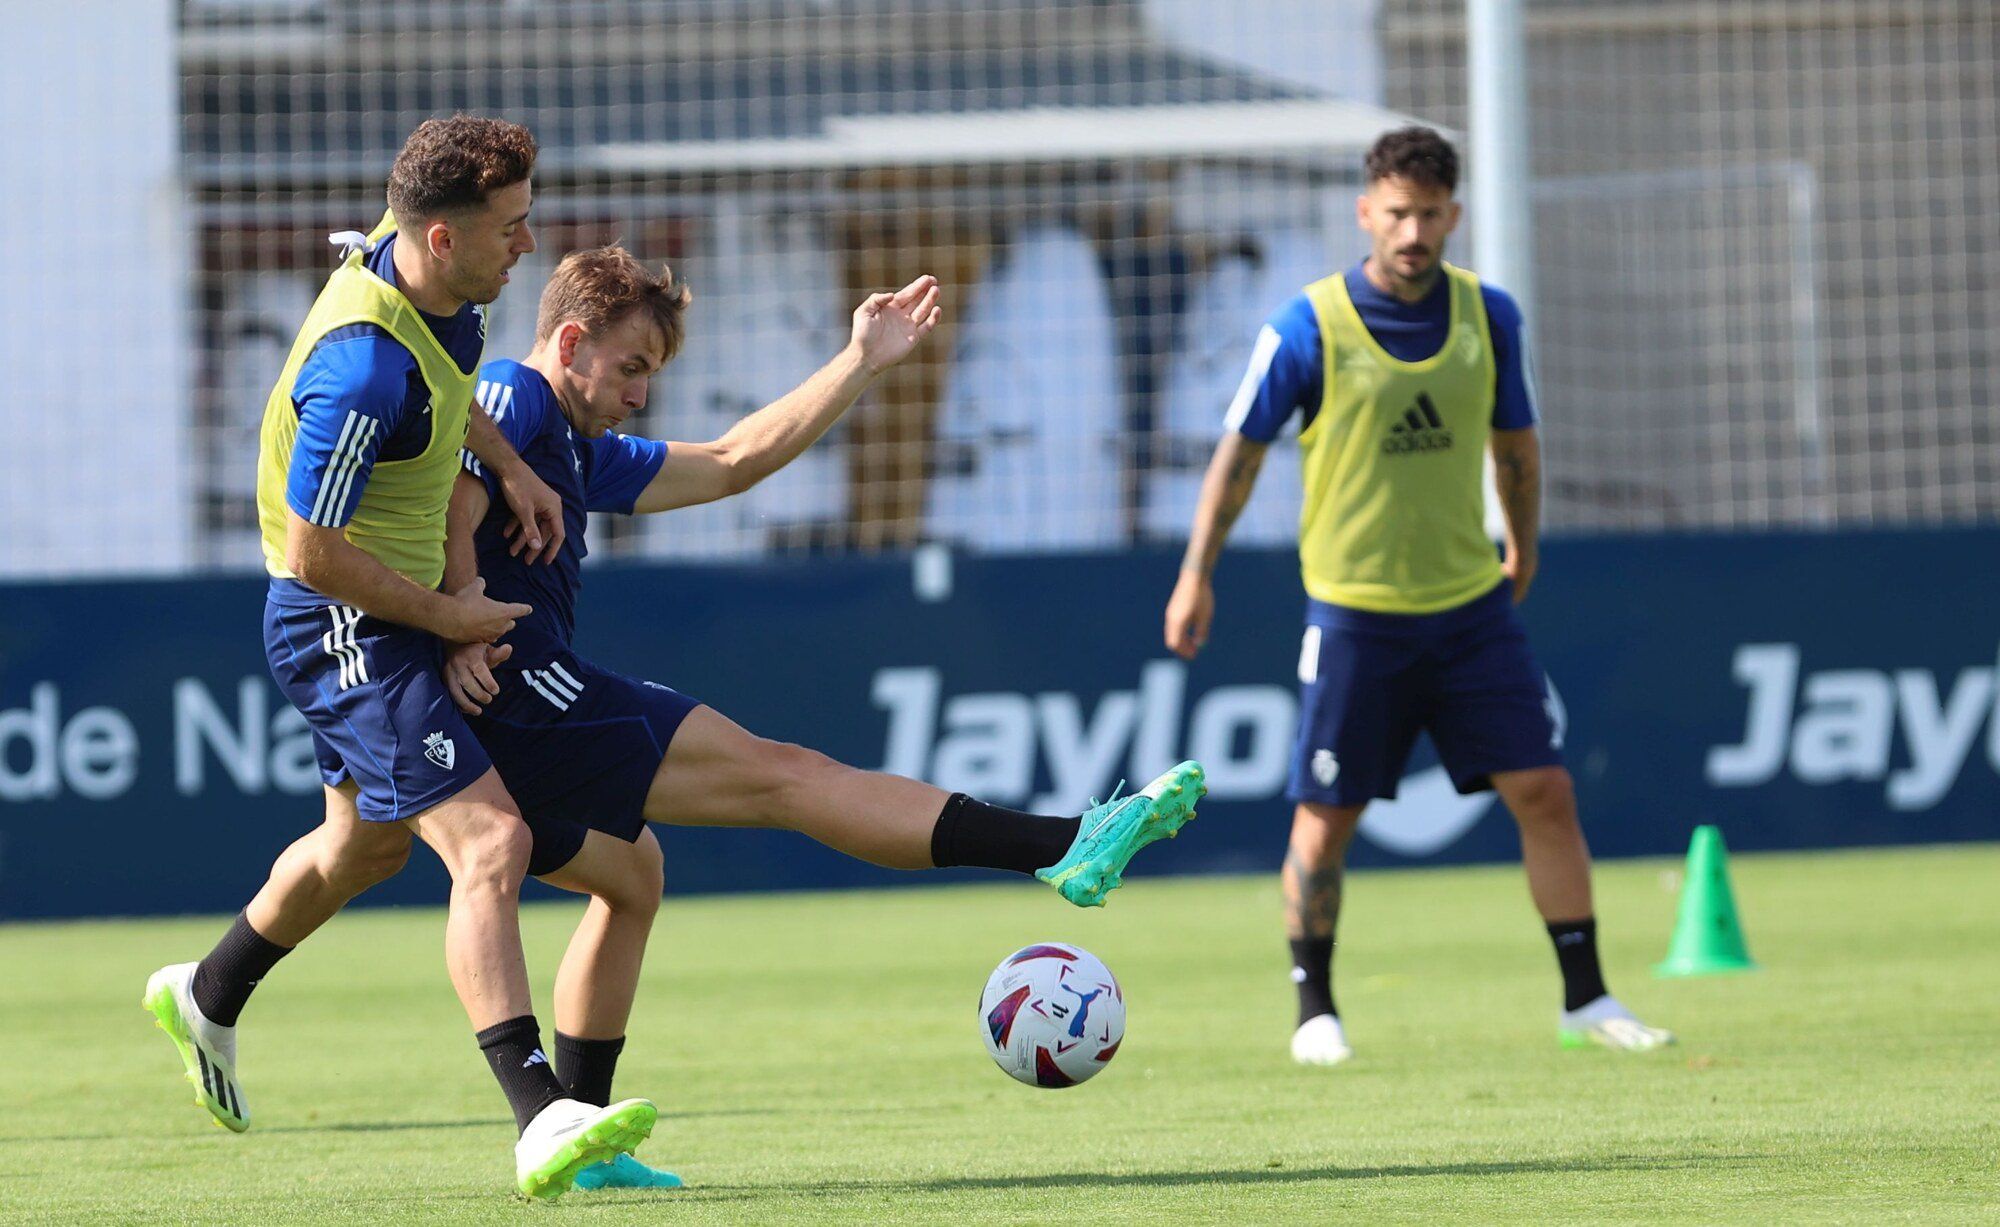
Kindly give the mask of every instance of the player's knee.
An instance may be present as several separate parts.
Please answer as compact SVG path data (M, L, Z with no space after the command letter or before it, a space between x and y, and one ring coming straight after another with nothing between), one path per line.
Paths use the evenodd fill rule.
M615 892L604 896L606 904L622 915L650 918L659 911L664 889L664 856L657 840L648 829L633 846L626 873Z
M812 799L824 786L827 772L839 769L835 761L816 751L790 743L763 741L758 748L759 774L765 786L759 790L758 811L768 825L784 825L789 816L798 812L800 806L810 804Z
M410 855L408 836L398 839L371 829L364 838L349 838L336 844L320 866L322 877L350 898L394 876L404 868Z
M533 848L532 834L520 817L509 810L493 806L478 806L466 818L451 867L455 878L465 885L491 885L518 889L526 874Z
M1525 824L1554 825L1574 823L1576 808L1573 780L1567 770L1559 767L1550 767L1524 773L1510 784L1506 799L1517 821Z
M1357 828L1362 812L1360 807L1317 805L1302 805L1295 811L1291 846L1319 860L1335 860L1345 848Z
M392 878L406 866L411 852L406 842L396 847L367 849L352 858L346 863L347 876L358 892Z

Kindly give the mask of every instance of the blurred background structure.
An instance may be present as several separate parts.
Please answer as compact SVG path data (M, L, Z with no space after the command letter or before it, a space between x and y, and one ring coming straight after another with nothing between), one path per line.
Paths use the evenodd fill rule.
M1451 255L1525 299L1541 401L1548 545L1526 620L1559 699L1593 850L1602 857L1679 852L1696 822L1721 823L1734 849L2000 839L2000 588L1984 580L2000 534L2000 7L1987 0L99 0L95 0L9 7L10 72L0 78L0 371L0 917L231 908L321 804L309 736L270 683L256 628L262 588L251 498L260 407L333 257L326 235L375 221L391 156L418 121L464 109L525 121L542 142L534 222L542 243L490 313L489 357L525 353L543 280L565 251L614 240L677 269L697 295L686 347L629 429L664 438L712 439L831 357L862 294L932 271L949 289L946 325L805 458L738 500L643 521L598 516L579 649L610 667L672 683L762 733L1006 803L1063 810L1190 756L1210 768L1201 834L1149 856L1149 871L1271 870L1281 851L1297 700L1296 448L1281 439L1221 566L1216 637L1193 665L1165 652L1159 622L1203 473L1263 319L1305 284L1354 261L1361 152L1383 131L1415 119L1462 137L1470 214ZM1513 858L1516 833L1489 795L1461 797L1422 748L1396 801L1372 807L1353 864ZM668 850L677 889L761 889L902 881L792 839L674 829ZM369 898L435 902L442 878L420 865Z
M373 221L392 152L421 118L463 109L518 118L543 142L537 214L543 246L494 309L490 356L525 351L542 277L566 249L615 239L681 271L698 295L688 347L633 430L704 439L783 391L838 347L851 304L868 289L934 270L953 294L948 327L919 361L887 378L827 444L738 503L641 524L610 524L595 557L725 558L892 549L935 540L989 552L1096 550L1176 540L1258 325L1288 294L1358 254L1352 211L1360 149L1401 116L1470 131L1463 0L438 0L418 5L360 0L81 0L16 15L34 72L6 83L5 203L16 234L0 257L0 352L12 379L0 476L0 576L47 577L255 569L251 492L257 415L298 321L333 259L324 234ZM1989 375L2000 355L2000 11L1980 0L1526 0L1525 12L1537 351L1552 533L1968 523L2000 513L2000 428ZM1237 539L1280 543L1290 531L1295 482L1280 457ZM1471 263L1479 216L1454 251Z

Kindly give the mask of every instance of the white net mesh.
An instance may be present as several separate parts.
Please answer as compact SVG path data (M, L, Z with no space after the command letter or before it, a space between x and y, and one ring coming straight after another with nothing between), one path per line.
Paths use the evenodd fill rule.
M43 231L90 229L102 242L63 269L46 243L9 244L0 278L9 370L25 381L3 411L15 449L0 462L0 535L0 575L253 566L254 423L293 332L331 260L324 233L373 221L392 152L419 119L461 109L520 119L540 138L539 252L492 311L491 357L525 352L541 281L561 252L612 239L676 267L697 293L687 346L631 429L666 437L711 438L831 356L861 295L929 270L950 287L949 323L918 358L884 379L816 452L734 504L601 528L593 556L740 557L951 541L986 550L1110 548L1183 536L1202 468L1262 319L1297 287L1358 254L1351 204L1360 149L1401 114L1466 129L1462 0L1087 0L431 0L189 0L157 10L150 32L115 0L32 7L18 36L50 70L4 84L9 143L0 195ZM2000 17L1984 2L1550 0L1529 13L1538 284L1533 323L1548 454L1549 527L1555 531L1969 521L2000 512L2000 431L1987 372L2000 352ZM1281 449L1236 539L1280 543L1290 535L1297 478ZM106 362L105 311L156 323ZM179 96L179 143L158 117Z
M1827 523L1858 525L1991 520L2000 509L2000 429L1989 372L2000 355L2000 222L2000 7L1981 0L1704 0L1597 0L1593 3L1530 3L1527 36L1537 194L1538 340L1550 461L1550 519L1555 528L1752 527ZM1452 126L1467 123L1461 0L1419 0L1389 7L1383 29L1390 104Z

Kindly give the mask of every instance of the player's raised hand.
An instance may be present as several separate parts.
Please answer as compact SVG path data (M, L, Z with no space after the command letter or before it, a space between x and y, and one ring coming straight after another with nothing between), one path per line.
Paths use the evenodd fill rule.
M1166 608L1164 637L1167 648L1184 659L1192 660L1205 644L1211 627L1214 607L1213 585L1205 576L1189 571L1182 571Z
M514 516L505 530L510 542L509 556L521 556L525 550L527 562L550 562L557 556L565 536L563 508L560 496L524 463L498 478L501 492Z
M941 288L935 276L922 275L897 292L871 294L854 313L850 344L857 350L871 373L878 373L901 361L931 332L941 318Z
M457 644L446 655L443 672L448 692L461 711L476 716L485 704L498 696L498 684L490 669L510 658L513 649L511 644L497 646L484 643Z
M441 638L457 643L491 643L512 629L518 619L532 613L532 607L526 604L497 602L484 595L485 584L483 579L476 579L450 596L445 625L437 631Z

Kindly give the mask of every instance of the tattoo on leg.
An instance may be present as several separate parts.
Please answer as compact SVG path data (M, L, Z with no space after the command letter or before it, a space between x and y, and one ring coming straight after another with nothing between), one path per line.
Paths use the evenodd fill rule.
M1329 938L1334 935L1341 899L1343 865L1338 858L1317 869L1308 867L1295 849L1288 848L1281 875L1286 903L1287 935L1294 938Z

